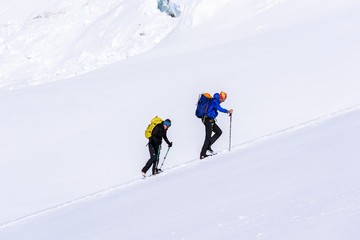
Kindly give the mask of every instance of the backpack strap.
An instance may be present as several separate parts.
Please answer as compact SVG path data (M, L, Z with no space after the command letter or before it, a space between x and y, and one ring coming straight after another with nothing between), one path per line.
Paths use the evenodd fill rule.
M203 119L203 124L205 121L205 119L208 108L210 104L214 99L215 98L211 98L207 105L207 107L206 107Z

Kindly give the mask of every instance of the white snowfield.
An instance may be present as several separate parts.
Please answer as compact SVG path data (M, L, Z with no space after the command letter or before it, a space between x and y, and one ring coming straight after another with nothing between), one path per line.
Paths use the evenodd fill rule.
M0 226L0 239L34 239L41 240L54 239L84 239L88 240L111 239L246 239L358 239L360 235L358 228L360 221L359 161L360 151L358 140L360 132L360 107L330 115L235 147L232 152L224 152L201 161L196 159L168 169L159 175L144 179L140 178L39 212L19 219Z
M172 0L181 10L175 19L157 10L157 0L56 0L2 0L0 6L0 239L32 240L125 239L299 239L354 240L360 237L359 133L360 103L360 2L356 0L331 1L317 0L223 0ZM229 117L221 112L216 120L224 133L212 147L220 154L202 161L198 160L204 137L204 125L194 115L197 98L201 92L217 93L221 91L228 92L228 98L221 107L234 110L231 132L232 152L228 153L229 135ZM167 134L173 144L165 162L163 174L142 180L140 171L149 158L144 130L155 115L171 119L173 123ZM167 148L164 142L160 157L162 161Z

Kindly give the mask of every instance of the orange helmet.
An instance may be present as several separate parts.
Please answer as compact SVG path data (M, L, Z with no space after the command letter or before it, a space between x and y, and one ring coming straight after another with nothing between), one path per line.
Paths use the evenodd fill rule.
M220 99L223 99L221 100L225 101L227 97L227 94L226 93L221 91L220 96L219 95Z

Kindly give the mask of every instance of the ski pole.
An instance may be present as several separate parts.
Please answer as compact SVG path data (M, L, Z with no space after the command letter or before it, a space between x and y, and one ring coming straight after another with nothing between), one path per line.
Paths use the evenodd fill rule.
M231 150L231 132L232 118L232 114L228 115L230 116L230 122L229 137L229 153Z
M170 147L168 147L168 149L162 163L160 169L161 169L163 165L168 153L170 149Z

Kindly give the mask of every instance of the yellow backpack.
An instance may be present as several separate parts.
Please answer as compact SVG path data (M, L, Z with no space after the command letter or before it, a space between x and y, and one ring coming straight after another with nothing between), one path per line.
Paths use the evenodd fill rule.
M152 133L153 130L155 126L159 124L163 121L160 117L157 116L151 120L151 123L150 123L145 131L145 137L149 139L151 137Z

